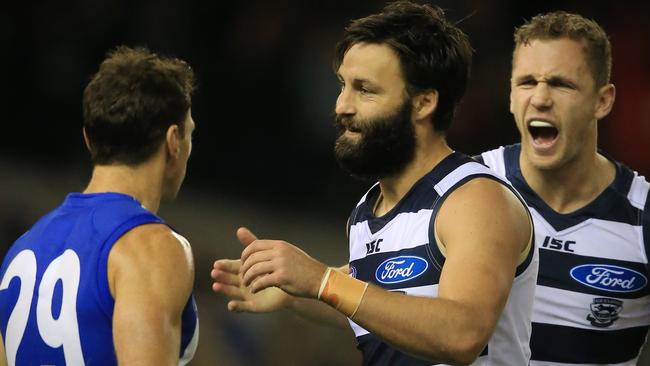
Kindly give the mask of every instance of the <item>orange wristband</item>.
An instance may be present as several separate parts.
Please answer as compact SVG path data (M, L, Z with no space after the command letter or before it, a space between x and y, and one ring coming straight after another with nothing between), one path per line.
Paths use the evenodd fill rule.
M328 268L322 280L318 295L318 299L323 301L341 312L351 319L358 309L369 284L356 279L337 270L332 268Z

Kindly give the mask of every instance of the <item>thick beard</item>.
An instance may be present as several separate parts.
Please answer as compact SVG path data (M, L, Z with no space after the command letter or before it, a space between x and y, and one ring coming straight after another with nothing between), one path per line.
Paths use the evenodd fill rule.
M411 100L407 98L394 114L361 121L347 118L341 115L336 115L337 138L334 149L336 158L340 166L353 176L361 179L374 181L399 174L413 158L415 150L415 131L411 121L412 107ZM359 139L354 140L350 139L344 135L346 129L345 125L360 133Z

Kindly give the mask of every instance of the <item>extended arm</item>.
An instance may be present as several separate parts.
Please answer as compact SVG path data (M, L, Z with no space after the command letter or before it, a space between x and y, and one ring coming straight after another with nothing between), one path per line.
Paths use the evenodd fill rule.
M122 237L114 247L109 256L109 283L115 302L113 321L113 334L118 363L126 365L178 365L180 353L181 315L191 293L193 284L194 272L191 250L188 243L174 234L167 226L155 224L137 227Z
M462 186L448 197L439 212L436 222L438 236L446 248L446 259L440 280L437 298L406 296L370 286L363 297L352 319L372 333L405 352L438 362L469 364L478 356L489 340L507 300L519 256L530 238L530 222L525 209L511 191L496 182L485 179L477 179ZM289 244L278 241L259 241L248 246L243 253L243 280L255 291L271 286L278 286L295 296L317 297L321 277L327 268ZM287 269L299 264L302 271L297 275Z

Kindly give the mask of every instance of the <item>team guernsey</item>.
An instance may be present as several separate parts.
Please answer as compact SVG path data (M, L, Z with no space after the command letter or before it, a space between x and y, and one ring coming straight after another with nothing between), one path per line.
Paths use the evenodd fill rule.
M650 222L648 192L650 185L642 176L617 162L615 179L596 199L583 208L568 214L560 214L551 209L527 184L522 176L519 163L520 145L512 145L481 154L485 163L507 178L526 200L534 220L536 244L539 249L540 261L533 316L531 345L532 353L531 365L636 365L640 350L645 341L650 323L650 305L648 255L650 236Z
M122 235L136 226L152 223L164 223L161 219L143 207L132 197L117 193L104 193L90 194L70 193L60 206L43 217L27 232L15 242L5 256L0 272L0 326L9 365L117 365L113 343L112 324L114 301L110 293L107 275L107 261L111 248ZM182 330L180 350L181 365L186 364L193 356L198 340L198 320L195 302L191 294L182 314ZM176 234L180 245L190 245L181 235Z
M445 262L445 258L435 239L434 226L437 212L450 193L472 179L487 178L500 182L512 190L510 186L497 177L495 173L485 166L464 155L454 152L441 161L435 168L418 181L391 211L379 218L374 215L373 208L380 192L377 184L367 192L353 211L348 224L350 251L349 263L351 276L392 291L414 296L437 297L439 279ZM487 346L473 365L516 366L527 365L530 354L529 343L533 293L537 271L537 260L536 251L530 249L528 255L517 268L516 275L506 306ZM363 365L430 365L431 363L403 353L384 342L350 320L358 342L358 347L363 354Z

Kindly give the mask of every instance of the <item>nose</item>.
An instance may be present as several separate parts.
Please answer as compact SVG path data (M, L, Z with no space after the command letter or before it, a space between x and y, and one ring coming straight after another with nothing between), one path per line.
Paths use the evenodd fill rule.
M546 82L539 82L535 87L534 93L531 98L531 103L535 108L540 109L549 109L552 105L552 100L550 92L549 87Z
M348 91L348 89L344 87L341 90L336 101L335 113L338 115L352 115L356 112L354 104L353 99L352 93Z

